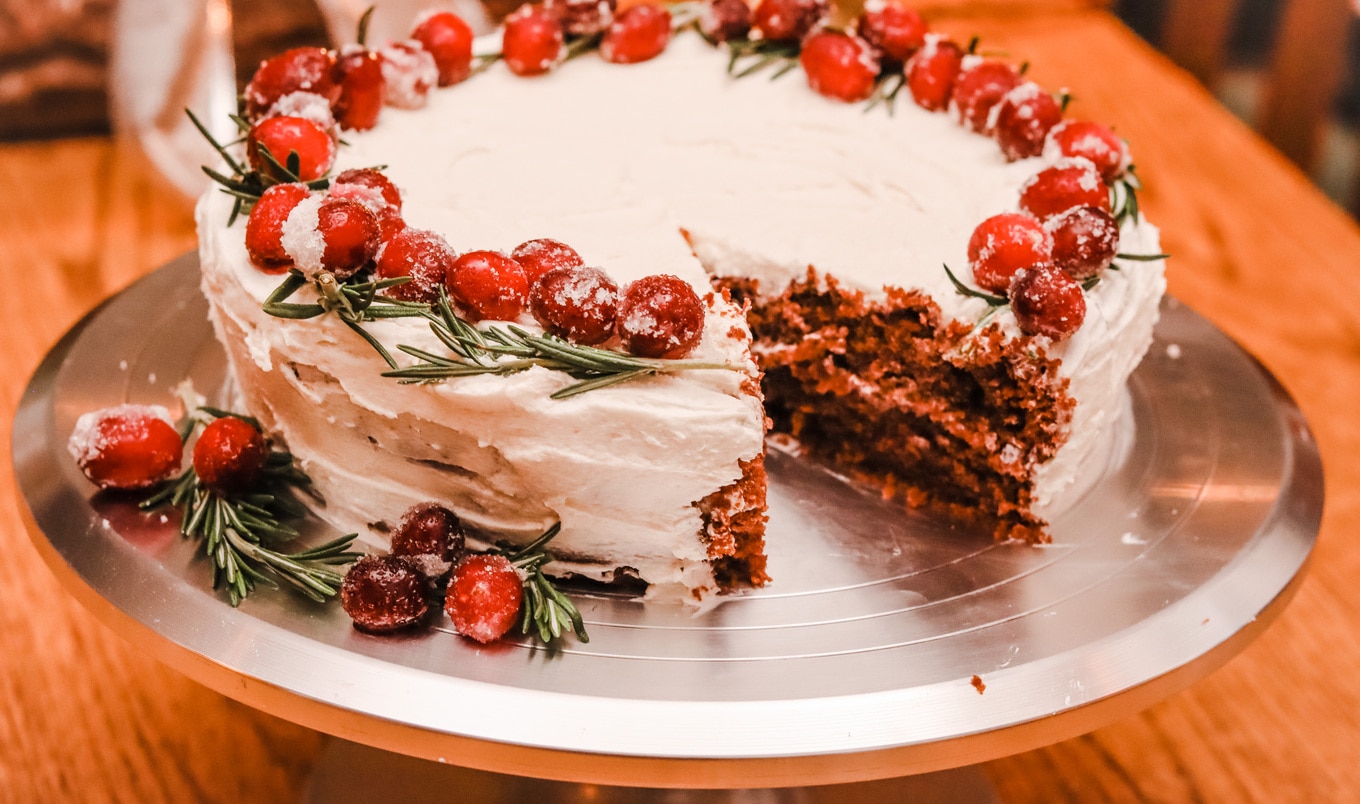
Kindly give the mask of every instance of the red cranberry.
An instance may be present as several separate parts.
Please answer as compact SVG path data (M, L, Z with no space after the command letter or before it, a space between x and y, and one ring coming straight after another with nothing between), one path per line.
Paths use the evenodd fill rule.
M334 58L326 49L312 47L294 48L262 62L243 92L246 117L253 122L260 119L281 98L295 92L309 92L323 95L328 103L334 103L340 91L333 78Z
M246 224L245 243L250 259L255 266L266 273L282 273L293 265L293 260L284 249L281 241L283 226L294 207L311 194L302 183L275 184L265 190L252 209Z
M595 345L607 340L613 333L617 316L619 297L619 286L601 270L587 267L565 267L552 270L543 275L533 287L530 294L530 305L533 316L548 332L580 344Z
M1054 160L1060 157L1083 157L1092 162L1107 182L1111 182L1122 176L1129 166L1130 158L1126 143L1107 127L1093 122L1081 120L1069 120L1060 123L1050 131L1045 148L1045 155Z
M515 568L503 555L468 555L456 565L449 583L444 607L457 633L481 643L487 643L500 638L518 623L523 599L523 582Z
M1094 165L1085 158L1064 158L1053 166L1039 172L1021 188L1020 208L1041 219L1059 214L1075 206L1093 206L1106 211L1111 209L1108 189Z
M383 77L387 87L387 103L397 108L416 109L424 107L429 91L438 83L439 71L433 56L412 39L388 44L380 50L382 61Z
M1005 294L1017 271L1051 261L1052 239L1038 220L1026 214L1004 213L990 217L976 227L968 242L968 257L975 283L983 289L994 293Z
M361 48L343 50L336 61L335 74L339 89L338 97L331 108L336 120L343 129L363 131L373 128L386 101L386 84L383 76L382 59L377 53Z
M821 95L846 102L857 102L867 99L873 92L879 72L879 63L868 43L856 36L827 29L813 33L804 40L800 54L800 60L810 87Z
M702 35L712 43L719 44L730 40L746 38L751 28L752 15L750 7L744 0L709 0L699 17L698 26Z
M253 425L237 417L225 416L210 422L200 435L193 449L192 464L199 480L210 489L220 494L230 494L248 490L256 481L268 458L268 446L262 433Z
M760 0L753 13L752 24L766 40L775 41L795 42L800 40L829 15L829 5L826 0Z
M403 559L392 556L367 555L360 558L348 570L341 584L340 597L342 606L358 630L379 634L388 633L412 626L420 621L428 611L424 580L420 573Z
M411 34L411 38L420 42L426 51L432 55L438 69L438 85L442 87L459 83L470 76L474 33L471 28L462 18L451 12L437 11L423 15Z
M583 266L584 262L580 256L571 246L551 238L540 238L522 243L513 250L511 257L523 267L530 285L535 284L544 273L557 268Z
M69 450L86 477L102 488L127 490L147 488L166 479L178 471L182 460L182 440L170 421L168 411L158 406L125 404L83 414L78 420L68 443Z
M941 111L948 105L963 57L963 51L956 43L939 34L926 34L924 45L906 62L905 69L906 81L915 102L929 111Z
M354 199L328 197L322 201L318 209L318 230L324 240L324 251L321 258L322 268L341 280L348 278L369 265L375 256L380 240L380 231L377 218L371 210Z
M248 160L253 169L280 181L310 181L323 177L330 169L335 159L335 142L327 131L318 123L301 117L279 116L264 119L254 125L247 136L247 152ZM292 154L297 154L298 168L296 176L290 176L285 172ZM268 151L279 167L266 160L261 151Z
M391 553L395 556L410 557L430 555L447 562L452 561L465 550L465 533L461 521L454 512L436 502L418 503L406 510L391 540Z
M1008 93L997 107L994 134L1007 160L1013 161L1039 155L1043 149L1045 140L1050 130L1061 121L1062 111L1059 102L1033 82L1026 82Z
M989 119L993 108L1009 92L1021 83L1020 75L1013 67L1001 61L972 57L965 60L953 88L952 105L962 123L975 132L990 133Z
M702 339L705 316L704 306L691 286L676 276L663 274L644 277L628 285L619 307L616 328L626 350L633 355L650 358L682 358L692 352Z
M1030 335L1041 335L1060 341L1076 331L1083 322L1086 309L1084 294L1078 282L1064 272L1049 264L1029 267L1017 275L1010 291L1011 306L1021 331Z
M671 34L671 15L664 7L648 3L630 7L618 15L608 27L600 44L599 51L602 58L611 63L624 64L640 63L654 58L664 51Z
M503 25L502 54L508 68L515 74L521 76L531 76L545 73L557 65L564 57L565 53L563 24L557 16L540 6L524 5L507 17Z
M332 180L332 188L341 185L351 184L364 186L379 191L386 202L400 211L402 201L400 193L394 184L383 174L377 170L370 168L344 170Z
M1082 280L1096 275L1110 265L1117 253L1120 235L1119 225L1110 213L1096 207L1082 206L1073 208L1048 220L1045 224L1053 239L1052 263L1075 279Z
M898 3L881 0L871 0L865 3L864 9L855 26L858 35L868 42L885 65L896 68L904 64L909 57L924 44L924 40L928 27L919 13Z
M376 274L382 279L410 276L410 282L386 288L385 294L401 300L431 303L438 302L440 288L445 285L449 270L458 256L441 235L425 230L406 228L386 242L377 259Z
M591 36L605 31L614 20L617 9L617 0L543 0L542 8L560 21L565 34L576 36Z
M459 256L449 268L446 280L447 291L468 313L474 320L512 321L522 313L528 292L528 283L523 268L513 259L495 251L471 251Z

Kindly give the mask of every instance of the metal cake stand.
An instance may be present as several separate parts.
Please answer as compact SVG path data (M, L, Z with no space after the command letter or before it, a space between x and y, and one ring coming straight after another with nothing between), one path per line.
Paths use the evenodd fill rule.
M176 405L171 386L187 378L211 399L225 395L225 360L208 326L192 254L143 279L90 314L54 347L31 380L14 423L14 460L34 542L70 592L130 641L211 688L269 712L360 744L465 768L568 782L655 788L772 788L858 782L954 769L1072 737L1137 712L1207 675L1260 634L1296 590L1319 527L1324 490L1317 448L1297 407L1264 369L1212 325L1169 298L1150 352L1129 383L1126 408L1103 448L1103 464L1055 517L1049 547L994 543L986 534L910 511L806 459L770 451L770 586L702 611L589 589L575 593L593 639L548 650L524 641L477 647L442 627L386 639L355 632L338 605L314 605L282 592L262 590L235 610L208 587L209 567L162 517L141 515L128 500L94 492L66 453L65 442L79 413L124 401ZM305 539L330 538L321 524L310 524Z

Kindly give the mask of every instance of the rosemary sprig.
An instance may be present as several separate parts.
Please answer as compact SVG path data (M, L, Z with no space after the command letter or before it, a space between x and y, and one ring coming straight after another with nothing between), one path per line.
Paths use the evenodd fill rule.
M542 548L561 531L561 523L556 523L531 543L519 548L499 547L491 551L504 555L520 573L524 590L521 619L521 633L537 635L544 643L550 643L570 628L582 643L590 642L581 614L575 604L544 575L541 568L553 560L553 555Z
M311 319L333 311L344 324L367 342L393 370L399 366L384 346L362 325L366 322L381 319L422 316L427 314L429 305L387 298L379 295L379 291L410 281L407 276L365 282L343 283L337 280L333 274L323 271L310 280L294 268L262 304L264 313L277 317L292 319ZM286 301L298 291L309 284L315 287L318 297L316 303L296 303Z
M1149 262L1161 260L1169 258L1172 255L1165 253L1143 254L1116 253L1116 259L1130 261Z
M150 510L169 505L182 511L181 533L184 538L201 540L212 567L213 589L225 587L232 606L237 606L260 584L278 588L280 583L320 603L337 594L343 575L340 569L362 555L347 550L358 534L352 534L290 554L274 549L275 545L297 538L299 531L283 522L303 515L303 507L290 495L290 489L307 487L310 479L295 467L291 453L273 448L252 490L226 495L213 491L200 482L192 466L140 504L141 509ZM183 431L187 439L198 423L231 414L215 408L199 407Z
M906 85L905 73L894 71L881 74L876 80L873 92L867 101L863 112L867 113L881 104L885 107L890 117L894 115L896 97Z
M1137 196L1137 192L1141 189L1141 182L1135 171L1134 166L1130 165L1123 176L1112 183L1109 190L1112 213L1117 221L1121 225L1127 221L1138 222L1140 209Z
M733 78L743 78L773 66L777 67L769 80L774 80L788 73L799 65L800 43L796 41L790 42L755 39L733 39L726 42L730 54L727 71Z
M398 345L398 349L422 362L403 368L393 368L382 375L413 383L437 382L448 378L486 374L509 375L537 366L564 372L581 381L552 393L552 399L563 399L588 391L646 376L692 370L738 370L734 365L699 361L640 358L614 351L571 343L555 336L534 334L514 325L478 328L461 318L454 310L443 290L434 311L426 312L431 331L452 354L443 357L409 345Z

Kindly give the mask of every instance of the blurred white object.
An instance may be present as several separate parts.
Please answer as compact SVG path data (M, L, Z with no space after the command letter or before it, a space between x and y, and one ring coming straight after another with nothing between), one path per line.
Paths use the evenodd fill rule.
M227 0L123 0L117 5L110 70L110 114L115 134L148 161L165 180L188 197L197 197L210 183L200 167L218 162L215 152L189 120L184 109L192 109L222 143L236 139L235 127L228 116L236 112L236 92L231 44L231 11Z
M452 11L457 14L479 35L489 32L493 27L482 6L477 0L375 0L318 0L317 4L325 17L331 41L337 45L355 41L358 20L369 6L375 6L375 11L370 23L367 40L369 47L379 47L385 42L406 39L413 27L414 19L422 12L433 9Z

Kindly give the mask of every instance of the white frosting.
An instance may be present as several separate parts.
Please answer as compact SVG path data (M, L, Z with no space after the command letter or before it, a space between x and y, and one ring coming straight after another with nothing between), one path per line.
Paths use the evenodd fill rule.
M433 91L424 110L387 109L372 132L347 132L337 168L380 165L403 193L406 222L443 234L458 251L511 248L534 237L562 239L623 284L646 274L671 273L706 288L704 269L759 278L770 293L805 275L809 265L875 297L888 285L921 288L951 317L974 322L988 311L984 302L957 294L942 267L967 278L966 244L975 225L995 213L1016 209L1019 189L1046 161L1005 162L996 143L899 98L894 114L821 99L796 72L779 80L728 78L724 58L693 35L680 35L656 61L621 67L588 55L536 79L515 78L501 65L454 87ZM205 286L250 410L283 434L329 502L322 514L344 530L396 519L408 504L430 498L449 501L473 526L525 539L560 517L557 553L587 557L601 566L628 565L656 585L707 586L695 501L738 478L738 463L760 453L763 413L739 388L745 375L727 371L694 372L618 386L558 402L546 397L571 379L540 369L507 378L473 377L434 386L404 386L380 377L378 357L332 316L300 323L269 319L258 305L278 281L249 267L242 242L243 224L224 229L231 199L211 192L199 207ZM1068 483L1119 406L1121 388L1149 342L1163 285L1161 263L1134 263L1112 272L1089 294L1086 324L1068 342L1054 346L1078 403L1072 437L1057 458L1037 470L1036 495L1047 503ZM698 358L745 361L740 315L722 308L711 312ZM385 343L432 344L423 324L405 319L371 325ZM1157 251L1157 231L1148 225L1125 228L1124 252ZM1014 333L1014 318L1006 312L995 319Z

